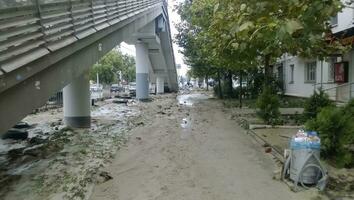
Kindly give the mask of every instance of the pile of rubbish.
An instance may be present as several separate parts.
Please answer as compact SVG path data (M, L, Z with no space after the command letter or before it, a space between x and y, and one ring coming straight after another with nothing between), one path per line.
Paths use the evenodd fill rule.
M290 144L290 148L294 150L305 149L307 149L320 150L321 142L321 141L316 131L309 131L299 130L292 138Z
M298 190L299 183L302 187L307 189L310 186L317 186L320 190L324 190L327 183L328 176L327 171L321 163L320 160L320 154L321 140L316 131L310 131L300 130L290 139L290 149L285 150L285 155L286 161L283 167L282 179L290 178L294 183L294 189Z

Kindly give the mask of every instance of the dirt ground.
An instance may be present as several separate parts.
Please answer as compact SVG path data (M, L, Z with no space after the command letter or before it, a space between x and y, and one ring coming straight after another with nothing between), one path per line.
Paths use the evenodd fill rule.
M118 152L110 165L105 169L113 179L96 185L93 190L90 199L95 200L227 200L233 199L258 200L293 200L322 199L315 190L293 193L288 186L281 182L273 179L274 171L277 167L271 155L265 153L263 148L253 141L237 123L229 117L228 110L223 109L222 103L214 99L207 92L180 95L177 102L174 95L166 95L156 99L150 103L142 104L140 108L145 124L136 128L129 132L130 138L125 146Z
M139 107L136 103L132 102L128 105L122 104L115 104L113 98L102 102L97 102L98 106L92 108L91 114L92 118L91 129L69 129L63 124L62 119L63 116L62 109L55 109L30 115L23 120L29 123L33 128L29 129L29 138L23 141L5 140L0 140L0 200L52 200L56 199L75 200L87 199L89 194L92 190L93 185L108 178L105 172L101 171L103 167L109 164L118 149L125 144L129 130L143 124L140 114Z

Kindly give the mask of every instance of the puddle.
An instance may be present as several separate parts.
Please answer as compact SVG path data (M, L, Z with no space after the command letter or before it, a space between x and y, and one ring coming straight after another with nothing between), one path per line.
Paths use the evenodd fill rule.
M190 123L188 119L187 118L183 118L185 119L182 119L181 127L184 129L188 128L189 126L190 128Z
M181 125L180 123L182 130L181 135L181 139L187 139L191 134L191 120L187 118L183 118L182 121Z
M181 105L189 106L193 106L194 104L199 102L203 100L206 100L212 98L208 95L204 94L182 94L177 97L178 103Z

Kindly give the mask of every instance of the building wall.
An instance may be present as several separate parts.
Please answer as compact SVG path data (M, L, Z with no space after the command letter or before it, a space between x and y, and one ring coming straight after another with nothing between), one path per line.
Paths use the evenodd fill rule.
M291 96L308 97L312 95L316 86L317 88L322 79L323 83L329 83L329 63L324 61L321 69L321 61L314 59L304 59L299 57L295 57L291 56L292 57L287 57L282 61L284 68L284 75L285 79L284 82L285 94ZM306 72L305 71L305 66L307 62L312 62L316 61L316 82L309 82L305 81ZM293 82L291 82L291 65L294 65L294 78ZM320 77L322 73L322 78Z
M277 62L283 64L284 90L285 94L290 96L307 97L311 96L313 94L315 87L320 87L322 82L322 87L325 89L332 88L338 85L329 79L330 64L331 60L325 61L324 60L321 68L321 61L314 59L305 59L295 56L283 55ZM333 25L332 32L335 33L354 27L354 9L350 8L344 8L342 12L338 14L338 24ZM311 61L316 61L316 83L306 83L305 78L305 63ZM354 50L351 50L350 52L343 56L343 60L335 58L337 62L344 61L349 62L349 82L354 82ZM290 84L291 72L290 65L294 64L294 82ZM334 98L340 94L334 90L329 90L328 93L330 97ZM353 96L354 98L354 85L352 91ZM347 93L348 97L348 89L343 93ZM277 72L277 68L274 68L276 74ZM347 89L343 87L344 90Z
M280 61L283 65L284 79L284 89L285 94L290 96L307 97L311 96L316 88L319 88L322 84L322 88L326 90L334 87L338 85L334 82L333 78L330 80L330 70L331 60L324 61L321 65L321 61L317 59L306 59L295 56L288 56L284 55ZM345 61L349 63L349 82L354 82L354 50L351 50L350 52L344 55L342 60L339 58L332 62L336 62ZM316 60L316 81L310 83L305 81L305 67L307 62L312 62ZM344 99L348 98L348 88L344 87L343 86L342 91L337 92L332 89L327 91L329 95L334 100L337 94ZM294 80L295 81L291 82L291 65L294 65ZM351 93L354 94L354 85ZM276 69L276 73L278 73Z
M338 23L337 25L333 25L332 32L335 33L339 32L354 26L353 21L354 23L354 9L347 7L346 7L341 11L343 12L338 13ZM342 2L346 2L346 0L342 0ZM354 6L353 4L350 6Z

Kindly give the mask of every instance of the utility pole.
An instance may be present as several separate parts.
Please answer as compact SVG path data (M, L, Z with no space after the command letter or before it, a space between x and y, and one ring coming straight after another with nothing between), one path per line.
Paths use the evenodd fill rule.
M97 72L96 77L96 83L98 89L99 86L99 74Z

